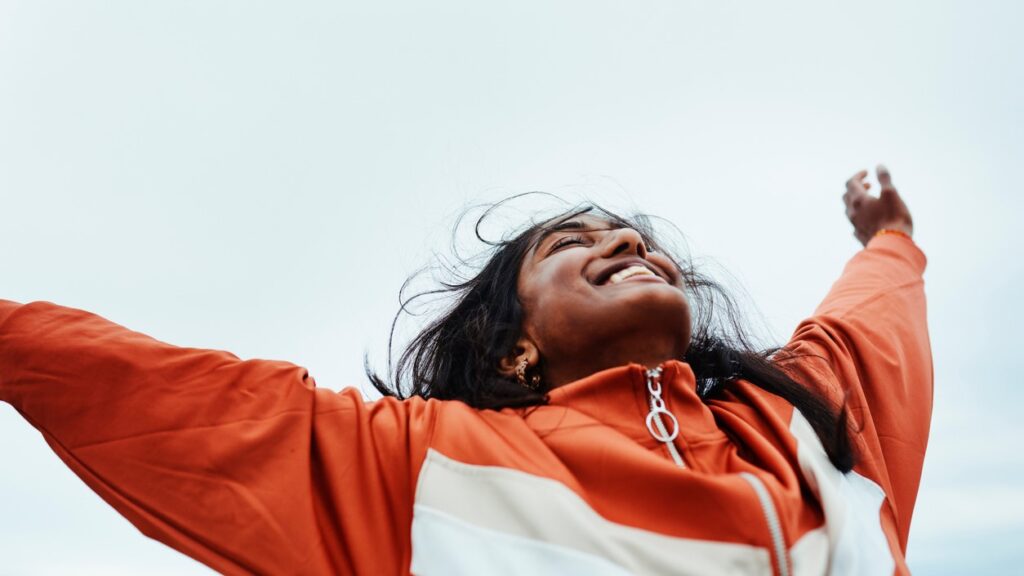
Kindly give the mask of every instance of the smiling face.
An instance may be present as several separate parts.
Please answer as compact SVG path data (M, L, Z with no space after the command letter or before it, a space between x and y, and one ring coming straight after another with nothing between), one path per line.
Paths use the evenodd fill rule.
M669 359L682 357L688 347L690 335L690 313L679 270L670 258L646 248L644 238L635 230L591 215L583 214L545 227L523 259L518 280L518 295L525 312L522 335L511 358L516 362L526 357L532 366L541 365L543 379L547 387L556 387L606 368L634 362L652 366Z

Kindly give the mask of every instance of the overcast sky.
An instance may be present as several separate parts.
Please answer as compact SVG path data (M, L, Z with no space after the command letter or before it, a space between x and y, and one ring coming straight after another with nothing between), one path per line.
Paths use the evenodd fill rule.
M930 259L926 279L936 384L932 437L909 543L909 563L918 575L1005 573L1024 562L1024 502L1020 373L1022 332L1020 233L1024 147L1024 10L1015 2L684 2L525 1L325 2L0 0L0 299L45 300L86 309L165 341L293 362L308 367L321 387L362 386L363 353L381 366L401 281L448 244L454 219L469 204L533 189L587 197L664 216L683 229L692 252L731 274L763 315L764 335L780 344L812 310L859 246L843 213L843 182L857 170L885 162L914 215L917 241ZM143 536L86 488L8 404L0 407L0 574L206 574L208 569Z

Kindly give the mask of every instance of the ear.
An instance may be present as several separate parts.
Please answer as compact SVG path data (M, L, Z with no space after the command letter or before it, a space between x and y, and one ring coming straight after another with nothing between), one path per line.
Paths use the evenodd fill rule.
M538 363L540 358L539 351L534 342L524 336L519 339L511 352L500 360L498 369L503 375L514 378L517 366L525 359L531 367L535 367Z

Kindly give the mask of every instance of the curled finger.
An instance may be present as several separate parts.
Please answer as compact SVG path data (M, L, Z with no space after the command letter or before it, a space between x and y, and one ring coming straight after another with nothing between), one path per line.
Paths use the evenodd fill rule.
M847 191L851 193L863 193L865 189L864 190L863 178L868 174L867 170L861 170L848 179L846 183Z

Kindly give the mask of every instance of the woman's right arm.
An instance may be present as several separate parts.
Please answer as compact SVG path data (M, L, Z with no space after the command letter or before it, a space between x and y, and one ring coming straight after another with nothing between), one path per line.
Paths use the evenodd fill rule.
M0 399L13 405L44 437L61 459L91 488L146 534L224 573L385 573L408 569L412 493L432 418L428 403L385 400L366 404L356 390L317 390L305 369L282 361L241 360L228 352L176 347L122 327L87 312L43 302L22 305L0 299Z

